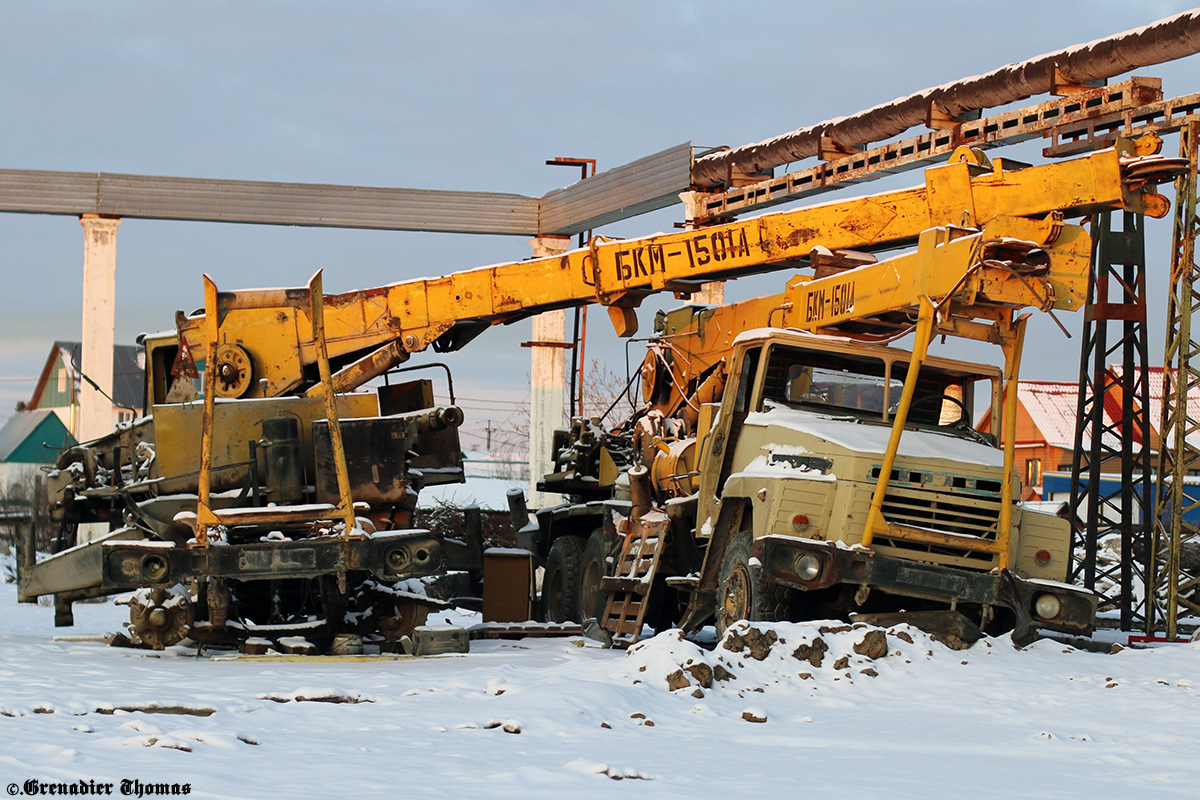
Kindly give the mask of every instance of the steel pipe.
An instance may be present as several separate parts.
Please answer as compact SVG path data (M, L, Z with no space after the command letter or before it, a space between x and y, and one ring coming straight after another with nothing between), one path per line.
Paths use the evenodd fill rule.
M726 184L734 167L746 173L758 173L820 153L822 137L837 147L852 148L884 140L927 122L931 109L953 120L975 112L1049 92L1065 84L1085 84L1105 80L1138 68L1178 59L1200 52L1200 9L1191 10L1136 29L1043 55L984 74L930 88L839 119L823 122L758 142L698 158L693 167L693 184L706 189Z

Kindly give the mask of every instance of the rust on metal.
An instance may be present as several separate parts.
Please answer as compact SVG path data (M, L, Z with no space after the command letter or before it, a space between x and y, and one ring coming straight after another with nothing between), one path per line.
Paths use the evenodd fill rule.
M761 181L701 195L700 210L694 221L707 225L727 216L777 205L898 172L943 162L960 147L988 148L1046 136L1051 142L1044 152L1046 156L1078 155L1114 145L1117 135L1128 136L1137 131L1171 132L1200 109L1200 93L1163 101L1160 79L1135 76L1124 82L970 121L959 121L953 127L936 129Z

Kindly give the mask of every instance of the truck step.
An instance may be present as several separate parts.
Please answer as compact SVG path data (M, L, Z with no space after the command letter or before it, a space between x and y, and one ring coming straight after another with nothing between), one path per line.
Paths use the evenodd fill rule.
M614 646L628 647L636 642L640 635L647 609L646 596L650 590L665 543L669 524L668 518L660 512L650 512L632 525L632 529L626 533L615 575L601 579L601 588L610 592L606 607L603 626L612 636Z

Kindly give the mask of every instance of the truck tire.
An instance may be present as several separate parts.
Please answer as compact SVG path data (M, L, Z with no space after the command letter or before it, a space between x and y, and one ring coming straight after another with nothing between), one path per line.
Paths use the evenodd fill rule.
M790 618L793 592L789 588L771 583L760 583L759 570L750 566L750 557L753 535L751 531L742 531L730 541L723 558L720 573L720 592L716 613L716 630L719 638L732 623L742 619L758 621L784 621Z
M541 603L543 620L547 622L580 622L580 573L586 541L581 536L565 535L555 540L548 553L542 583Z
M588 618L595 618L602 622L608 595L600 589L600 581L607 574L606 549L602 530L598 529L589 536L583 551L580 572L580 605L581 623Z

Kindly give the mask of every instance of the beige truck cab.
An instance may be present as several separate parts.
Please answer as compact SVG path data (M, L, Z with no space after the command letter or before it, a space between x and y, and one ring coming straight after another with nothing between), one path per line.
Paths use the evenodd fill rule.
M780 329L760 329L743 333L735 342L725 394L707 429L698 430L700 474L696 522L697 542L708 542L704 572L720 576L715 608L718 630L737 619L786 619L954 612L960 623L987 631L1013 629L1017 640L1029 638L1035 627L1079 635L1090 633L1097 601L1090 592L1066 584L1071 534L1066 520L1020 509L1015 475L1005 496L1004 457L993 438L970 425L977 401L983 401L999 430L1001 375L995 367L933 357L924 360L881 506L887 529L865 540L866 523L912 354L895 348ZM1012 505L1009 530L1000 529L1003 504Z

